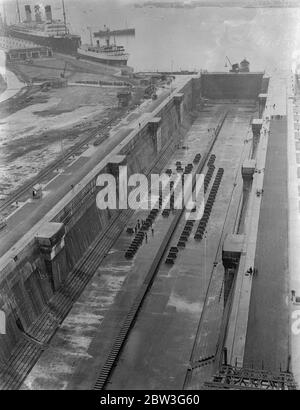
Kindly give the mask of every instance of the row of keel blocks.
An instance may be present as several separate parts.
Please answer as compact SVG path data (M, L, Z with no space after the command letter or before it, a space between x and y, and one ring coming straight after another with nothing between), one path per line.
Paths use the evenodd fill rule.
M207 166L210 167L212 165L214 165L216 159L216 155L214 154L213 153L210 157L209 162L208 160Z
M169 217L170 213L170 209L164 209L162 212L162 216L166 218Z
M174 262L177 257L178 252L179 248L185 248L186 245L185 245L192 231L194 224L195 221L191 220L188 220L185 225L178 242L177 247L171 247L168 255L165 262L167 264L174 264Z
M204 192L206 193L210 183L212 177L215 169L215 166L214 165L210 165L207 173L204 179Z
M130 259L132 259L135 255L142 244L146 234L146 231L148 231L152 225L160 210L156 209L152 209L149 214L145 221L142 224L139 230L136 234L129 247L126 251L125 254L125 258Z
M185 168L184 170L184 174L190 174L192 172L193 168L193 164L189 163Z
M197 153L193 161L194 164L198 164L201 160L201 154L199 153Z
M176 161L176 165L175 163L176 167L176 171L179 172L183 172L183 169L181 161Z
M205 206L203 217L201 219L199 223L195 234L194 237L195 240L200 241L203 239L210 216L213 207L218 191L223 176L224 170L225 169L221 168L218 171Z
M175 249L183 249L186 247L186 243L192 232L195 221L193 220L188 220L185 225L178 242L177 244L177 248ZM206 188L205 191L206 191L208 187L215 169L215 165L214 167L213 163L215 160L215 155L212 155L210 159L211 163L209 167L206 175L204 184ZM177 253L173 253L171 247L170 250L165 262L166 264L173 265L177 257ZM202 225L204 220L208 222L209 215L204 215L202 219ZM198 234L196 233L194 237L197 239L198 238ZM211 203L211 198L209 198L209 200L212 207L213 203ZM216 179L218 178L218 174L217 174ZM219 169L218 173L221 171ZM189 164L190 166L193 164ZM202 240L202 235L201 238Z

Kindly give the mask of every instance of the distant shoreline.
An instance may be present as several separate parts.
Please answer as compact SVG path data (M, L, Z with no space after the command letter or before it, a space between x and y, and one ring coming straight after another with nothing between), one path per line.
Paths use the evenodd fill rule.
M142 6L138 5L137 8L163 8L167 9L170 8L185 9L189 9L191 10L197 8L238 8L259 9L299 9L300 5L296 6L253 6L233 5L200 5L193 7L188 7L184 6L180 7L176 6L162 6L154 5Z
M153 2L145 2L144 4L140 4L136 3L134 6L137 8L167 8L165 9L171 8L186 9L205 8L203 7L210 8L274 8L278 9L291 8L300 8L300 4L284 4L251 4L243 3L239 4L235 3L221 3L223 2L212 4L214 3L207 3L209 4L199 2L193 4L193 3L189 4L168 2L167 3Z

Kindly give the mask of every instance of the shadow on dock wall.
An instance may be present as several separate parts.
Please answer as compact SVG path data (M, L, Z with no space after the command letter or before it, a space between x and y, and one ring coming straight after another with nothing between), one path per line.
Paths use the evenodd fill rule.
M5 335L0 335L0 369L4 367L23 335L22 329L29 334L35 322L50 302L58 286L63 286L65 280L74 267L82 258L92 244L118 217L118 211L100 211L96 205L96 178L93 178L76 196L71 202L67 204L52 221L63 223L65 227L64 249L51 261L52 271L50 275L37 241L33 238L16 258L10 262L1 273L0 309L5 312L7 327ZM161 144L159 148L148 123L137 132L119 154L125 156L129 175L138 172L149 173L151 169L155 172L160 172L173 151L180 138L186 134L196 116L194 111L199 108L200 98L200 80L191 80L182 88L183 98L180 114L173 99L166 99L161 108L154 116L161 118ZM107 172L107 168L100 172Z

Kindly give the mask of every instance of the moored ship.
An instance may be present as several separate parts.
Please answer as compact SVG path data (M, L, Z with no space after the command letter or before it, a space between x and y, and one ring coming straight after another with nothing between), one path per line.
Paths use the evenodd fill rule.
M110 32L108 29L106 37L106 45L101 46L99 40L97 40L96 45L93 45L92 38L91 39L91 45L84 45L79 48L77 56L81 58L104 64L112 65L117 66L126 66L130 55L126 52L124 47L110 42Z
M18 23L9 25L4 22L2 30L6 36L9 36L33 42L33 43L49 47L55 52L67 54L76 54L77 50L81 44L81 38L77 35L71 34L67 26L65 8L63 0L63 21L58 19L53 19L51 7L50 5L45 6L45 15L43 20L42 10L40 5L34 5L35 19L32 18L31 6L26 4L25 8L26 18L22 22L18 1L17 5Z

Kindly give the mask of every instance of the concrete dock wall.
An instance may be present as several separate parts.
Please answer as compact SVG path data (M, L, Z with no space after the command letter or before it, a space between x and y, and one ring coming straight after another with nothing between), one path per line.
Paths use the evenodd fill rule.
M63 224L66 231L57 251L57 245L50 247L46 258L37 239L33 237L16 255L15 259L9 262L0 273L0 309L5 312L7 327L5 335L0 335L0 367L11 354L18 341L23 337L24 331L30 334L30 330L38 316L42 313L57 289L64 281L70 272L86 252L91 244L104 232L118 215L118 211L100 211L96 205L97 188L96 183L97 175L94 175L87 183L86 179L83 188L75 194L71 200L67 200L53 218L53 216L47 221ZM127 142L120 144L118 155L123 155L128 168L128 174L139 173L149 173L154 166L158 167L155 172L160 171L157 162L171 145L174 150L176 144L189 128L193 120L193 110L199 107L200 95L200 81L194 79L187 82L176 94L176 98L172 95L160 104L149 116L149 121L144 121L123 140ZM98 174L110 171L109 159ZM157 119L157 129L153 130L152 118Z
M34 238L15 259L6 268L1 274L5 277L0 286L0 309L4 311L6 315L6 335L0 335L0 366L4 364L11 353L14 346L22 335L20 328L20 324L27 332L31 325L42 312L46 304L52 296L53 292L49 278L46 271L46 267L38 246Z

